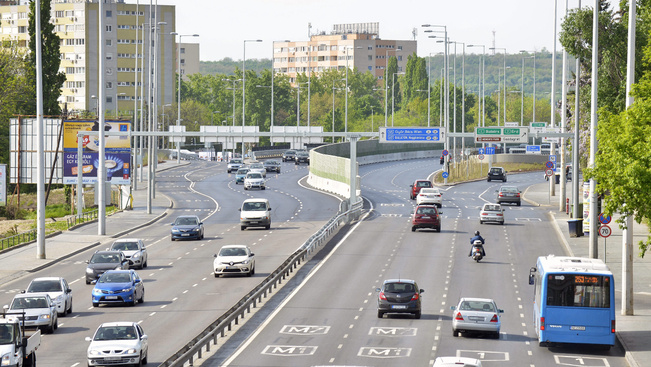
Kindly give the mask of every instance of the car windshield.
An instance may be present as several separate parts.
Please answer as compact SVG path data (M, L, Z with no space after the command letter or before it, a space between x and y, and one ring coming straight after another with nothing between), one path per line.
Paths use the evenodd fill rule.
M0 344L9 344L13 342L13 337L14 329L13 324L0 324Z
M177 218L175 222L175 225L196 225L199 223L198 222L197 218L191 217L179 217L181 218Z
M240 159L233 159L228 163L233 164L242 164L243 161Z
M95 335L94 340L98 341L111 340L129 340L136 339L136 334L134 326L109 326L107 327L102 327L97 331Z
M44 308L48 308L47 298L43 297L20 297L22 298L17 298L12 301L11 309L25 309Z
M62 292L62 288L61 283L57 280L40 280L31 282L26 292Z
M116 254L94 254L91 259L90 262L91 264L104 263L120 263L120 259L118 255Z
M254 163L256 164L252 164L251 167L253 169L259 169L264 168L262 164L258 163Z
M415 292L415 288L413 284L407 283L388 283L384 285L384 290L385 292L396 293L404 293L411 292L411 293Z
M433 185L428 181L419 181L416 186L419 187L430 187Z
M106 273L102 275L98 281L98 283L128 283L131 281L131 277L129 273Z
M421 188L420 194L426 195L427 194L438 194L439 192L439 190L434 188L423 188L422 190Z
M136 242L116 242L112 245L111 250L122 251L135 251L139 249L138 243Z
M514 193L518 192L518 189L515 187L502 187L500 191L510 193Z
M463 301L459 307L460 310L474 311L495 312L495 308L493 303L484 301Z
M296 151L290 150L289 150L284 153L287 155L292 155L296 154Z
M242 210L245 211L265 211L266 209L266 204L263 202L247 202L243 204L243 206Z
M267 161L263 164L265 165L272 166L280 164L276 161Z
M432 215L436 214L437 213L435 208L431 207L419 207L416 212L417 214Z
M248 173L249 169L247 168L245 169L238 169L237 174L242 175L243 175L247 173Z
M491 168L491 173L501 173L502 171L502 169L500 168Z
M262 175L261 174L256 172L257 173L249 173L247 174L247 178L254 178L252 179L262 178Z
M499 205L485 205L483 210L486 211L499 211L501 210L501 206Z
M246 250L243 248L222 248L220 251L219 256L223 257L238 256L246 256L247 254Z

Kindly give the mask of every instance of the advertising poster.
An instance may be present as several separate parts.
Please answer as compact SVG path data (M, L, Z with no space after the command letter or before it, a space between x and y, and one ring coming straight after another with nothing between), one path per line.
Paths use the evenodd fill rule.
M6 200L7 196L7 183L6 168L7 168L6 164L0 164L0 206L6 206L7 202Z
M107 180L116 185L129 185L131 176L130 162L131 152L130 140L129 136L105 136L105 163ZM63 170L64 184L77 184L78 131L99 131L99 123L93 120L89 121L64 121L63 134L63 156ZM83 184L93 184L97 182L97 178L99 163L99 136L84 135L82 139L83 154L82 159ZM115 131L126 132L130 131L131 121L106 121L104 131Z
M584 182L583 185L583 222L583 232L587 234L590 230L590 182Z

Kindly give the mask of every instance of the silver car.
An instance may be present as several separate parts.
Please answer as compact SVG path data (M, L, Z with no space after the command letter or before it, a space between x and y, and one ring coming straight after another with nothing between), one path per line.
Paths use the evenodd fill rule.
M243 160L240 158L232 158L227 165L227 171L228 173L235 172L240 168L243 166Z
M253 172L249 171L246 176L244 180L244 189L247 190L255 188L260 188L258 189L264 190L266 189L265 180L261 173L255 172Z
M435 361L433 367L481 367L482 365L481 361L477 359L472 358L460 357L438 357Z
M27 293L15 295L10 305L5 307L7 314L20 315L21 320L24 311L24 328L36 328L41 329L43 333L53 333L58 327L58 315L56 306L47 293Z
M261 174L263 176L262 177L266 178L266 174L267 170L264 166L264 164L259 162L254 162L249 165L249 172L256 172Z
M479 220L480 224L489 223L493 223L504 224L504 210L500 204L494 203L487 203L483 205L481 211L480 209Z
M505 312L498 308L494 300L482 298L461 298L457 306L450 307L453 311L452 322L453 336L456 337L461 333L476 332L478 333L489 334L495 339L499 339L499 335L501 326L500 314Z
M109 250L120 251L124 254L129 262L129 269L136 268L142 269L147 267L148 255L146 247L142 239L129 238L124 239L119 239L113 242Z
M54 303L56 304L58 315L63 316L72 313L72 300L73 302L72 290L65 279L61 277L42 277L40 278L36 278L31 281L24 293L40 293L44 292L48 294Z
M248 277L254 275L255 271L255 254L251 252L250 248L244 245L228 245L222 247L219 252L220 253L214 255L213 269L215 278L225 274L246 274Z

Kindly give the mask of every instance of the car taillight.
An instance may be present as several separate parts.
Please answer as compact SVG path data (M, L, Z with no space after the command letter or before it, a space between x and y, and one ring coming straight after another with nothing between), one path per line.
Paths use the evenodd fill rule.
M488 213L481 213L482 216L484 216L488 215Z
M496 314L494 314L490 321L491 322L498 322L498 319Z
M384 292L380 292L379 294L379 298L382 300L387 300L385 295Z
M414 301L419 299L419 295L420 294L416 293L412 296L411 300Z
M455 316L455 320L462 321L464 320L460 312L457 312Z
M516 197L520 197L520 193L516 193Z
M501 197L505 196L504 195L504 194L500 192L499 195Z
M545 319L546 318L542 317L540 319L540 330L545 330Z
M503 214L501 213L499 213L495 215L499 216L503 216Z
M615 333L616 331L615 324L616 326L616 322L617 321L613 320L611 322L611 333Z

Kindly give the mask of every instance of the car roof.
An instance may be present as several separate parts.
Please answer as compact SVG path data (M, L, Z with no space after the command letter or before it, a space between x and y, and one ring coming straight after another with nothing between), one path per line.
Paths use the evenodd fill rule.
M416 283L415 280L407 279L386 279L385 281L384 279L384 284L389 283L403 283L414 284Z
M244 245L235 244L231 245L225 245L221 247L221 249L228 248L246 248L249 246Z
M141 239L133 238L124 238L120 239L116 239L113 243L120 242L134 242L141 241Z
M480 298L462 297L459 302L465 301L469 301L486 302L490 302L494 303L496 302L492 299L486 298Z
M30 282L39 281L43 281L58 280L56 281L63 279L62 277L37 277L39 278L35 278Z
M122 321L120 322L108 322L100 324L101 325L97 328L103 327L120 326L135 326L136 323L134 322L130 322Z
M476 359L471 358L459 357L438 357L435 361L434 366L442 366L440 367L449 366L472 367L480 365L480 361Z
M198 216L194 215L181 215L176 218L198 218Z
M29 293L20 293L15 295L14 298L14 299L19 298L25 298L42 297L49 298L49 294L46 292L31 292Z
M252 202L268 202L269 200L265 198L248 198L250 199L245 199L243 203Z
M122 251L118 250L104 250L100 251L96 251L93 255L98 254L115 254L122 253Z

